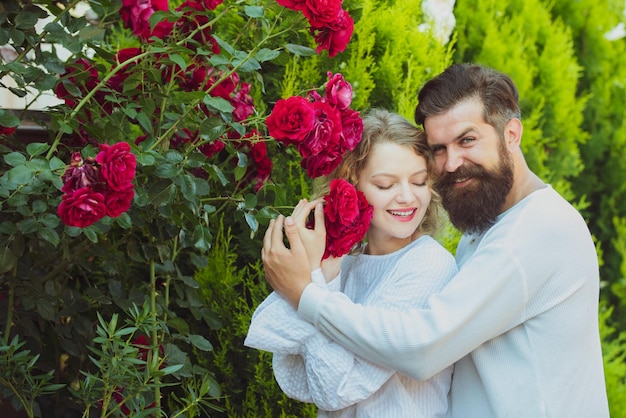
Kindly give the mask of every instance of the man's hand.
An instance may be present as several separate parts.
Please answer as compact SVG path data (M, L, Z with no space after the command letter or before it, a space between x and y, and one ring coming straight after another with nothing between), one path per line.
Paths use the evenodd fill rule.
M261 255L265 270L266 280L275 291L281 295L297 309L301 295L305 288L311 281L311 268L308 256L299 234L298 229L293 218L289 217L286 221L280 214L277 219L271 220L264 237ZM283 224L286 233L290 248L286 247L283 242Z

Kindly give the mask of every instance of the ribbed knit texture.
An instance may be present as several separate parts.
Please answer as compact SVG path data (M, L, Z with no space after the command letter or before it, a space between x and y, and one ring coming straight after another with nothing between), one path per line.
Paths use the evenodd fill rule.
M549 186L531 194L500 216L495 225L481 236L463 236L457 250L458 273L442 291L431 296L428 309L411 309L398 313L355 304L343 295L308 286L302 294L298 309L300 314L328 336L357 354L418 379L428 378L445 366L454 365L448 417L456 418L605 418L609 416L602 362L598 323L599 274L595 248L588 229L579 213Z
M323 335L307 322L300 319L294 309L274 292L255 311L245 344L251 347L273 352L274 373L278 383L288 396L302 401L315 403L320 409L318 417L444 418L447 410L447 396L450 384L451 368L447 368L424 381L419 381L365 360L342 347ZM340 285L343 293L357 304L382 307L397 312L411 308L428 307L428 296L441 290L457 270L452 256L431 237L424 236L400 250L391 254L379 256L362 255L345 257L341 267L341 278L330 283L331 288ZM324 291L329 291L318 269L313 276L314 285Z

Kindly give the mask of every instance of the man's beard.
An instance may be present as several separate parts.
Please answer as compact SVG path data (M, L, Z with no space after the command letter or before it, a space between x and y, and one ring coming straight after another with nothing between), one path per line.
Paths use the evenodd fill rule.
M455 227L465 233L480 234L489 229L495 222L502 209L504 203L513 183L513 171L511 158L507 152L500 149L500 162L494 170L487 170L478 165L464 166L459 167L455 172L444 172L435 182L434 189L441 195L443 206L448 213L450 220ZM455 187L455 179L472 179L471 184L460 188Z

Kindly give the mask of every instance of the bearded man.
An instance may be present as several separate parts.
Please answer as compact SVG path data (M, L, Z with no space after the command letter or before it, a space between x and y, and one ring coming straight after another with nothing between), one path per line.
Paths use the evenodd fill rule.
M309 247L315 234L324 237L323 222L316 222L316 231L311 231L281 216L267 229L262 256L268 283L297 309L300 315L333 340L366 359L418 379L425 379L454 363L447 417L456 418L604 418L609 417L598 326L599 269L595 247L584 219L566 200L528 168L520 147L523 131L516 86L509 76L481 65L461 64L450 67L422 87L415 116L417 123L423 125L435 158L435 186L453 224L463 232L455 256L460 271L441 292L430 297L429 308L396 312L354 304L340 292L331 292L311 284L311 270L303 240ZM291 248L283 245L283 226ZM318 238L316 245L325 245Z

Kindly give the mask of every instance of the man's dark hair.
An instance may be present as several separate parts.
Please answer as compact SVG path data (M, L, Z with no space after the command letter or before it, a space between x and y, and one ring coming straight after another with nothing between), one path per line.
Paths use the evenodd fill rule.
M518 100L519 96L516 86L509 76L490 68L474 64L454 64L439 75L427 82L420 91L418 95L418 103L415 113L415 120L418 125L423 125L426 118L449 110L460 102L471 98L478 99L484 106L484 120L502 134L507 123L513 118L521 118Z

